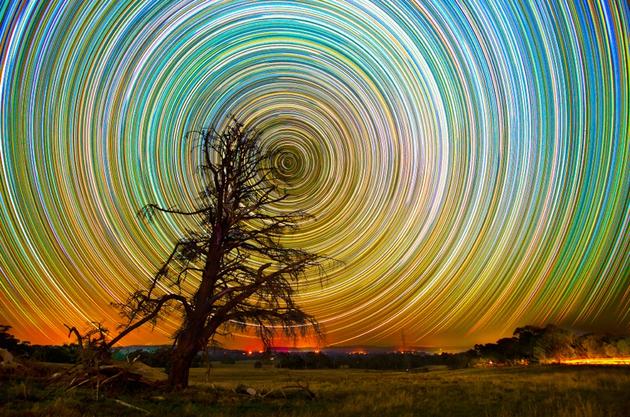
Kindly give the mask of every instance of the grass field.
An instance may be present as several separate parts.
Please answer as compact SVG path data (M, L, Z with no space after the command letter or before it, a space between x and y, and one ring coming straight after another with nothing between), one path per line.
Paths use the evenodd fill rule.
M623 417L630 416L630 367L613 367L557 366L450 370L440 369L417 373L352 370L285 370L267 366L256 370L251 362L242 362L234 365L215 364L207 382L205 369L193 369L191 373L192 387L180 393L110 393L96 402L93 390L78 390L66 392L61 387L43 386L43 378L12 379L0 381L0 416L114 416L119 417L141 415L170 416L366 416L500 416ZM298 390L283 387L296 385L308 386L317 396L313 401ZM256 389L257 396L234 393L239 385ZM146 410L149 414L120 404L116 399Z

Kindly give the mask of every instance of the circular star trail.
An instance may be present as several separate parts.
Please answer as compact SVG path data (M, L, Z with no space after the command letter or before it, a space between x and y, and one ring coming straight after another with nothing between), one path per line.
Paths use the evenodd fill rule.
M123 300L130 291L145 284L189 225L182 218L162 217L146 224L135 213L146 203L192 208L199 183L194 171L200 152L184 136L191 129L223 126L231 114L258 130L291 196L273 209L303 209L316 216L284 240L287 245L321 253L342 261L328 267L326 280L320 285L315 270L307 276L297 301L323 324L329 344L396 344L403 333L410 344L464 344L508 334L516 325L554 323L588 329L630 331L630 266L629 11L625 2L555 2L551 4L503 1L422 2L400 1L187 1L47 2L10 0L1 6L0 98L0 321L13 325L21 337L44 342L65 341L62 323L78 324L95 319L113 323L118 319L109 302ZM135 342L160 341L177 327L174 316Z

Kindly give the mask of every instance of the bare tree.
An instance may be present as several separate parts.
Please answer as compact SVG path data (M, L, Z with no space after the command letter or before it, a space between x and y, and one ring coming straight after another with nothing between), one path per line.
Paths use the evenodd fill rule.
M189 369L195 356L218 333L252 325L267 346L278 329L291 336L310 328L320 335L317 321L294 303L294 294L307 269L315 267L321 275L322 257L304 250L285 247L280 240L281 236L296 229L300 221L309 217L302 211L283 212L273 211L272 206L286 198L287 194L278 186L281 182L273 165L273 156L261 148L258 133L232 119L224 131L204 130L189 133L186 138L199 140L203 158L199 169L201 188L196 207L189 211L177 208L163 208L151 203L140 212L149 221L158 213L193 218L197 226L176 242L172 251L146 288L133 292L125 303L119 305L125 320L121 332L107 344L110 348L128 333L149 322L154 323L165 313L177 311L182 315L182 325L175 334L168 380L170 387L179 388L188 386Z
M103 326L100 322L92 322L87 330L82 333L75 326L63 325L69 330L68 337L75 336L77 340L77 345L79 357L79 364L86 368L97 367L99 363L105 362L109 360L109 349L107 341L109 330Z

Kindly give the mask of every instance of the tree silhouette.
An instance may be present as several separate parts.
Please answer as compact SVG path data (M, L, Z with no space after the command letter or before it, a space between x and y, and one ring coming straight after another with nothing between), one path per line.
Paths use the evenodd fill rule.
M0 324L0 349L5 349L13 353L21 354L28 350L29 346L29 342L19 341L14 335L10 333L12 326L8 325Z
M236 120L231 120L224 131L205 130L190 132L186 138L199 140L202 156L199 172L201 187L196 207L189 211L177 208L165 208L149 203L140 214L150 221L158 213L188 217L195 220L197 226L176 242L172 251L145 289L134 291L125 303L118 305L125 319L121 333L108 342L109 348L130 332L149 322L154 323L165 313L176 311L182 315L182 324L174 336L168 381L172 389L188 386L189 369L195 356L217 333L253 325L264 344L268 345L277 329L294 336L297 328L302 332L311 329L320 335L317 321L293 302L297 284L303 280L304 272L311 267L318 268L321 277L323 257L300 249L285 247L280 240L281 236L296 229L300 221L310 217L302 211L276 212L272 206L288 196L279 186L282 182L273 166L274 156L260 148L258 132L246 128Z

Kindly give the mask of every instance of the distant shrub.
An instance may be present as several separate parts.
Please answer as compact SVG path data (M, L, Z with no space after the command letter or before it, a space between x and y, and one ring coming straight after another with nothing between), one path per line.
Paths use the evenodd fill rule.
M30 347L29 342L19 341L14 335L9 332L13 328L8 325L0 324L0 348L7 350L15 355L28 355L30 351Z
M33 359L41 362L62 363L76 363L78 358L78 347L75 343L71 345L53 346L43 346L35 345L30 348L31 352L30 356Z
M336 362L326 355L322 353L309 352L305 353L283 353L277 355L275 363L277 368L300 369L327 369L336 368L337 366Z

